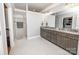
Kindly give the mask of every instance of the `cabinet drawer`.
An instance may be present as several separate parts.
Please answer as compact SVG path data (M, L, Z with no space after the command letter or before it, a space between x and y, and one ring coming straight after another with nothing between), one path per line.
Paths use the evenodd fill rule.
M78 36L76 35L70 34L66 34L66 37L74 39L78 39Z

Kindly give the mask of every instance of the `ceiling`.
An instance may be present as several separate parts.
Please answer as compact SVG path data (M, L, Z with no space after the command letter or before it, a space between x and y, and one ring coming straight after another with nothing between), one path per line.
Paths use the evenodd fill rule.
M52 4L53 3L28 3L28 10L38 12L40 12ZM26 3L14 3L15 8L22 9L22 10L26 10Z
M26 10L26 3L14 3L15 8L19 9Z
M43 10L47 7L51 5L53 3L29 3L28 5L28 9L31 11L41 12Z

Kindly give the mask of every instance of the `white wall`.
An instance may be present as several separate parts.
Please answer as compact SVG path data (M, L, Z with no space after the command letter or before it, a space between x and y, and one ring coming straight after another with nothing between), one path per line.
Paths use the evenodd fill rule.
M0 54L7 54L7 46L6 33L6 27L5 29L6 26L5 21L4 10L4 6L1 2L0 5L0 33L1 31L0 40Z
M0 55L3 54L3 46L1 33L1 20L0 21ZM2 16L2 10L0 7L0 14L0 19L3 19ZM1 3L0 2L0 6L1 7L2 7Z
M78 29L79 31L79 14L77 14L76 25L76 29Z
M59 17L57 16L55 16L55 27L58 28L59 26Z
M5 12L6 18L5 16L6 20L5 19L6 22L6 27L9 28L8 21L8 9L6 7L5 10L6 14Z
M8 19L9 23L8 21L9 25L10 37L10 43L12 49L14 46L14 35L13 22L13 11L12 7L8 7Z
M3 45L1 33L1 22L0 24L0 55L3 54L4 50L3 52ZM1 8L0 10L1 12ZM0 12L0 14L1 14L1 13ZM1 17L0 16L0 18L1 18Z
M27 14L27 36L28 38L40 35L40 28L42 20L42 14L34 12L28 11Z
M49 15L47 16L46 17L46 21L48 22L48 26L51 27L55 27L55 16L53 15Z
M21 12L16 13L18 12L16 11L14 15L14 21L13 19L14 25L14 31L15 39L20 39L24 37L26 37L26 22L25 13ZM23 28L17 28L17 22L23 22ZM23 14L22 15L22 13L23 13Z

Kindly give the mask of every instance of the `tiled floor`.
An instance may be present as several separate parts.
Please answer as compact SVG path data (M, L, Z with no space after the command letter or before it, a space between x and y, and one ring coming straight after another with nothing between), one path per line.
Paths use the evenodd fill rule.
M15 45L15 47L11 50L10 54L13 55L71 55L71 54L57 46L44 39L39 37L40 38L36 38L29 40L26 39L26 38L18 40L16 40Z

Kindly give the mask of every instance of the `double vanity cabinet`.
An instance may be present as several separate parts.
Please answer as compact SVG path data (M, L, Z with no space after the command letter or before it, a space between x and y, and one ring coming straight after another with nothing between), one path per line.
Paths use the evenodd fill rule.
M54 28L53 30L53 28L49 28L41 27L40 29L40 33L41 37L53 43L58 46L71 53L72 54L76 55L78 50L78 39L79 35L75 33L67 32L64 31L66 30L58 30Z

